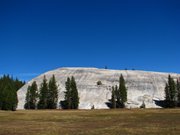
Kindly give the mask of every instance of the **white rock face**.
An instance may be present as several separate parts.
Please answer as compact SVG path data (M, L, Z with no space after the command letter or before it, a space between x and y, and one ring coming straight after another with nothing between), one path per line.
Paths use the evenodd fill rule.
M154 100L164 100L164 88L168 78L169 74L175 79L180 77L180 74L165 73L151 72L140 71L124 70L112 70L92 68L61 68L56 70L50 71L35 78L29 82L23 87L18 91L18 99L19 101L17 109L23 109L24 107L27 88L33 81L36 81L39 87L43 79L44 74L48 80L51 78L54 73L58 84L59 94L59 101L64 100L65 83L68 77L74 76L77 84L80 100L79 109L90 109L94 105L95 109L107 109L108 107L106 104L111 97L111 86L118 85L119 78L122 73L126 81L126 85L128 89L128 100L126 104L126 108L139 108L144 100L147 108L158 108L161 107L155 104ZM98 86L96 81L101 81L102 85ZM58 104L58 108L60 107Z

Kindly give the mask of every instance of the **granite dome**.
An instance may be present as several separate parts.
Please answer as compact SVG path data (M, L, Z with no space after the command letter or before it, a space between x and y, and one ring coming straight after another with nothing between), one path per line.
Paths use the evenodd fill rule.
M58 84L59 96L59 101L64 100L65 82L67 78L73 76L75 77L79 93L80 100L79 109L91 109L92 105L97 109L104 109L108 108L107 103L111 97L111 86L118 85L118 79L122 73L126 81L126 85L128 88L128 100L125 107L132 108L136 108L141 105L144 100L147 108L157 108L161 107L157 105L154 100L164 100L164 89L169 73L175 78L179 78L180 76L179 74L170 73L148 72L144 71L128 70L113 70L93 68L58 68L60 69L53 70L45 73L35 78L30 81L18 91L18 99L19 101L17 109L23 109L24 107L27 88L33 81L37 81L38 87L41 84L44 74L48 80L54 74L56 78ZM102 82L102 85L97 85L98 80ZM60 107L58 104L58 108Z

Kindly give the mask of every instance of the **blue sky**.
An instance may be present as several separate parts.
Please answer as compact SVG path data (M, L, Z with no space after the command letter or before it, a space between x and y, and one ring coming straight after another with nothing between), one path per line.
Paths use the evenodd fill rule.
M61 67L94 67L103 68L106 66L111 69L131 69L167 72L175 72L180 73L180 0L75 0L20 0L0 0L0 74L10 74L24 80L28 80L44 72Z

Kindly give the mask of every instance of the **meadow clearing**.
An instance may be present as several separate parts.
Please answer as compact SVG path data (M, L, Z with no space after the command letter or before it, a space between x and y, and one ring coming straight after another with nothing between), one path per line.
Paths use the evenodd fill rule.
M33 111L29 110L28 111L24 110L19 110L14 112L8 111L0 111L0 135L139 135L180 135L180 109L130 109L132 110L124 109L117 109L115 110L37 110Z

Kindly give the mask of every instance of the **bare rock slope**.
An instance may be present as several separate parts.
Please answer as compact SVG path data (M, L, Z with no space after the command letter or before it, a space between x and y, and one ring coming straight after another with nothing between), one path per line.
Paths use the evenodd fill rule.
M168 73L148 72L143 71L121 70L112 70L92 68L62 68L47 72L30 81L23 87L18 91L18 98L19 102L18 105L18 109L23 109L24 107L27 88L33 81L37 81L39 87L41 83L45 74L48 80L54 74L56 78L58 84L59 94L59 101L64 100L65 82L68 77L74 76L76 80L79 93L80 101L79 109L90 109L93 105L97 109L104 109L108 108L107 103L111 97L111 86L118 85L118 79L122 73L126 81L126 85L128 88L128 102L126 103L126 107L131 108L135 108L140 106L144 101L147 108L159 108L159 106L154 102L159 100L159 101L164 99L164 87L168 77ZM173 74L169 73L172 77L176 78L180 77L180 74ZM103 85L97 85L97 81L101 81Z

